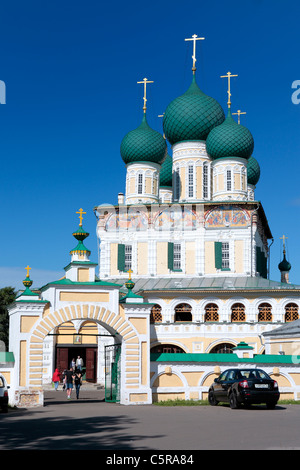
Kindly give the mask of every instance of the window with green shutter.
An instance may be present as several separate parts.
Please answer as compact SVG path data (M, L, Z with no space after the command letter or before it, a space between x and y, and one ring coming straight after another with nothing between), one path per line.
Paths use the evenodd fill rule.
M168 242L168 269L172 270L173 272L174 268L174 243L170 242Z
M222 242L215 242L214 246L215 256L215 268L218 269L222 269Z
M121 244L118 244L118 270L121 271L125 271L125 245Z

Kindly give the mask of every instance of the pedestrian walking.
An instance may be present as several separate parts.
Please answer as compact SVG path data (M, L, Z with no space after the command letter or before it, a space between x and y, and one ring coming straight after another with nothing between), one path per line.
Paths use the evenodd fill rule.
M76 364L75 359L76 358L73 358L70 363L70 370L72 367L73 371L75 371Z
M79 355L76 360L76 369L80 370L81 371L83 367L83 360Z
M74 378L76 393L76 398L79 399L79 394L80 388L82 384L82 375L81 370L76 369L75 372L75 378Z
M61 378L61 374L57 368L56 368L53 374L52 380L54 383L55 387L55 391L59 390L58 389L58 386Z
M70 369L66 371L66 383L67 395L67 399L71 399L71 394L73 387L73 381L75 377L74 371L71 367Z

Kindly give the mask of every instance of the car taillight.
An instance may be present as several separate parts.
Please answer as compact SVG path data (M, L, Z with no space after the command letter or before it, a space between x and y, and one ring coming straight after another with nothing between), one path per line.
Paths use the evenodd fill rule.
M8 397L8 391L4 391L4 397Z
M249 386L247 380L243 380L245 381L239 382L240 387L245 388L249 388Z
M278 388L278 383L275 381L273 381L273 388Z

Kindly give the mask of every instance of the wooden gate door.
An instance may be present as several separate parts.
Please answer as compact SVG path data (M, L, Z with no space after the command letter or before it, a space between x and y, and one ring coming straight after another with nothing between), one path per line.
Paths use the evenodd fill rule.
M61 373L66 369L68 369L69 365L68 364L68 348L57 347L57 351L56 366Z
M96 374L97 354L97 348L86 348L86 381L95 383L96 381Z

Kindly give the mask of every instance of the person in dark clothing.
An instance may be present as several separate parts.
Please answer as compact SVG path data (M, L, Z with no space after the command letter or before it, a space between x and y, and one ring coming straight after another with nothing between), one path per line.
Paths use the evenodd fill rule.
M81 370L77 369L75 371L75 378L74 378L76 393L76 398L79 399L79 393L82 382L82 374Z
M71 394L73 387L73 381L75 377L75 376L74 372L72 368L71 368L65 372L66 383L67 395L67 399L71 399Z

